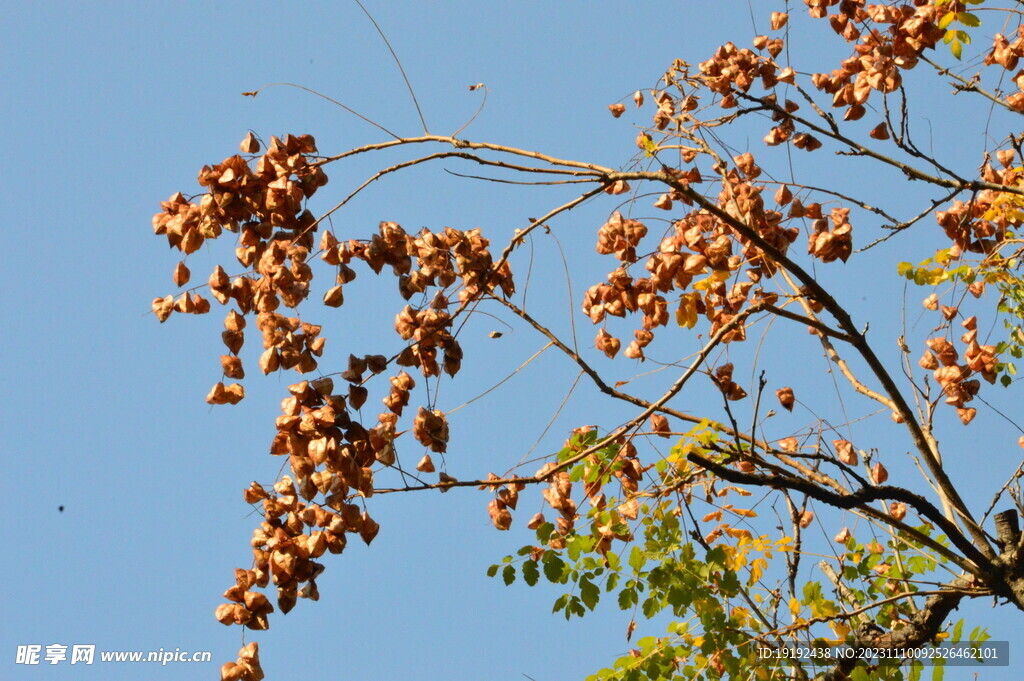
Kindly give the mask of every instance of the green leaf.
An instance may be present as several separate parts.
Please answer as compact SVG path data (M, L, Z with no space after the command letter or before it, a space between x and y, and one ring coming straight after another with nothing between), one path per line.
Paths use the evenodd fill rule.
M629 560L629 565L633 568L635 572L640 572L646 563L646 556L640 546L634 545L631 550Z
M642 611L645 617L649 619L654 617L662 608L662 605L660 599L654 596L649 596L644 602L642 606Z
M638 597L635 590L626 588L619 593L618 600L618 605L621 610L627 610L637 603Z
M507 565L502 572L503 580L505 585L508 586L512 584L515 580L516 576L515 571L515 567L512 565Z
M960 618L954 626L951 636L950 641L957 642L961 640L962 633L964 624L964 620Z
M945 30L953 21L956 18L957 14L953 12L948 12L939 20L938 24L938 28Z
M612 573L608 575L606 583L606 591L609 592L613 591L617 585L619 580L619 573Z
M583 548L582 538L578 535L573 535L568 538L567 543L566 550L570 560L574 562L578 561Z
M554 603L552 612L557 613L565 607L568 602L569 596L568 594L563 594Z
M554 553L549 552L544 555L543 561L544 563L544 573L546 578L553 583L558 583L562 581L562 576L566 566L565 562Z
M961 60L962 50L962 43L958 40L954 40L951 44L951 53L957 60Z
M523 579L531 587L536 585L539 579L539 570L536 561L531 560L524 562L522 567Z
M487 570L487 576L492 578L496 575L498 571L500 566L496 564L490 566Z
M587 578L583 578L580 582L580 594L582 601L588 609L592 611L597 604L600 598L600 591L599 587Z
M980 19L972 13L968 12L959 12L957 15L957 20L964 25L968 27L977 27L981 25Z

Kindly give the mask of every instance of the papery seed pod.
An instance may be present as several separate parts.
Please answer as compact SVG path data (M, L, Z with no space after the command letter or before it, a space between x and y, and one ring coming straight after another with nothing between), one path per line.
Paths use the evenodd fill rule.
M388 442L383 448L376 452L376 460L384 466L392 466L396 460L394 448L392 443Z
M432 460L429 454L425 454L416 465L416 469L421 472L427 473L431 473L435 471L435 468Z
M885 467L880 462L873 465L871 472L871 478L875 485L880 485L887 481L888 477L888 473Z
M337 308L344 304L344 297L342 287L343 286L337 285L328 290L324 295L323 302L326 306Z
M222 382L218 382L213 387L208 394L206 398L206 403L213 405L225 403L225 395L226 393L224 384Z
M777 397L781 405L788 411L792 411L795 401L795 396L791 387L785 387L780 389L776 390Z
M182 260L176 266L173 275L173 280L176 286L182 286L188 282L190 278L190 271Z
M260 144L251 131L250 130L240 144L240 149L243 153L252 154L258 153L260 150Z
M782 184L774 195L774 200L777 205L783 206L788 204L793 200L793 195L787 185Z
M244 371L241 360L238 356L232 355L222 355L220 359L224 375L229 378L238 379L244 378Z
M907 511L906 503L901 502L890 502L890 514L896 521L901 521L906 517Z
M535 530L546 522L543 513L538 513L531 517L527 524L527 527L532 530Z
M608 108L614 118L618 118L625 112L626 108L624 104L620 103L614 103L616 104L609 105Z
M878 140L886 140L890 138L890 135L888 130L888 126L884 121L873 128L869 133L869 137Z
M292 610L296 604L298 595L296 587L278 587L278 596L277 598L278 606L283 614L286 614Z
M246 327L246 321L244 317L234 310L232 310L225 316L224 325L226 330L232 332L240 332Z
M277 370L280 366L280 357L276 348L271 347L262 353L259 360L259 364L261 371L265 374L271 373Z
M835 534L834 540L836 543L845 544L848 540L850 538L851 534L848 528L844 527L836 536Z
M813 512L809 511L805 511L800 514L799 520L799 526L803 529L807 529L811 524L813 522L814 516Z
M512 521L512 516L510 511L506 508L504 503L496 499L492 499L489 503L487 509L493 525L496 529L504 531L510 528Z
M667 418L661 414L653 414L650 419L652 431L659 436L667 438L671 437L671 430Z
M197 293L192 293L193 314L205 314L209 312L211 308L210 302Z
M604 190L606 194L615 195L623 194L629 191L630 185L624 180L616 180L606 186Z
M846 440L833 440L832 443L836 451L837 459L842 463L848 466L855 466L858 462L858 456L852 444Z
M349 386L348 398L348 402L352 409L359 410L365 403L368 397L368 389L362 386L354 385Z
M152 309L160 322L164 322L170 316L174 309L174 296L167 296L163 298L154 298L152 305Z
M452 484L457 482L457 479L449 475L445 472L441 472L439 475L439 483L446 485L440 489L442 493L444 493L450 490Z
M227 662L222 665L220 672L221 681L244 681L248 673L248 669L242 665L235 662Z
M935 355L930 351L926 351L918 362L919 366L928 370L935 370L939 368L939 362Z
M359 532L360 536L367 545L369 545L379 532L379 525L364 511L361 516L361 520Z
M794 437L788 437L782 439L778 441L778 445L781 450L791 453L796 451L798 447L798 440Z
M222 341L231 353L237 355L244 343L244 331L224 331L222 334Z
M621 341L617 338L608 334L606 330L602 328L598 333L595 340L595 344L596 348L605 354L609 358L614 358L621 347Z
M225 387L224 392L224 398L226 403L234 405L239 403L245 396L244 386L236 382Z

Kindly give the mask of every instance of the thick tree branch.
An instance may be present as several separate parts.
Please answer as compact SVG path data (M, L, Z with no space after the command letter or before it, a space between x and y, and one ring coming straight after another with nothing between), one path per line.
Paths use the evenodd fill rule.
M857 509L914 535L917 540L938 551L965 570L983 578L987 576L983 567L991 562L934 506L923 497L903 488L886 485L862 488L854 492L841 494L829 491L810 481L789 476L777 475L770 476L736 471L691 451L687 456L690 461L699 465L730 482L767 488L780 487L801 492L815 499L841 509ZM968 560L954 553L903 523L870 507L870 502L882 499L889 499L904 502L941 529Z

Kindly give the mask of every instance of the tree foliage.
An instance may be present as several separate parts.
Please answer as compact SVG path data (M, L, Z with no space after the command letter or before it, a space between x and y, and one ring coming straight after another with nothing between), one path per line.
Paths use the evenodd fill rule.
M591 612L603 598L634 614L626 635L635 647L592 679L757 677L916 678L921 667L854 659L764 660L762 651L839 642L854 650L915 648L965 636L953 612L966 599L997 597L1008 608L1024 609L1024 544L1017 526L1020 466L985 508L968 499L945 465L938 429L976 425L986 392L1016 388L1016 362L1024 351L1021 223L1024 219L1024 135L1013 132L1024 107L1023 14L978 0L917 0L913 3L805 0L807 16L775 11L763 18L770 31L670 65L657 84L607 107L614 117L637 116L636 155L617 168L448 134L397 135L374 123L387 139L325 155L309 134L261 139L250 131L237 154L200 170L198 196L172 195L153 219L154 230L185 256L172 273L180 292L153 300L156 317L210 313L212 297L225 309L221 378L206 396L209 404L235 404L244 398L243 345L256 326L260 373L296 372L276 418L268 452L285 460L288 474L243 492L263 517L252 536L252 563L237 570L216 618L259 631L302 599L318 600L317 578L354 535L369 545L380 529L370 512L382 495L478 486L495 529L512 528L522 495L540 496L545 511L523 519L536 538L487 571L506 584L550 582L565 589L552 608L569 619ZM624 422L596 413L533 473L514 462L472 460L472 464L507 470L459 480L448 473L449 414L436 388L463 370L462 324L476 314L500 314L540 336L604 396L634 410ZM360 237L334 230L330 221L368 185L434 160L473 164L489 177L560 186L572 198L542 211L502 243L481 229L425 228L415 233L387 220ZM573 236L574 255L595 248L609 274L582 290L582 312L597 332L591 347L579 347L521 301L524 244L550 247L561 220L591 199L607 204L607 218L586 241ZM917 93L944 89L988 107L988 149L967 172L921 146L912 133ZM392 291L395 345L349 355L346 366L322 366L327 324L345 319L342 309L350 281L373 274L380 290ZM904 306L852 310L850 288L835 283L834 267L914 285L934 328L882 338L868 330L877 316L905 314ZM833 370L817 372L810 397L761 370L754 334L827 356ZM311 200L346 161L389 150L407 153L319 211ZM881 206L871 182L829 180L844 163L892 174L915 187L898 205ZM219 253L226 239L235 250L203 283L191 286L187 257L205 246ZM625 363L639 374L654 364L679 376L650 393L608 376ZM795 23L825 47L805 63L790 63L787 38ZM255 643L222 668L223 679L262 679ZM719 398L684 410L677 396L703 381ZM870 256L884 248L900 257L896 272L878 273ZM831 546L805 533L811 527L831 527ZM665 219L633 216L653 205ZM494 346L474 343L481 363ZM979 626L966 637L980 643L988 635ZM753 131L761 143L738 153ZM1002 453L1014 443L991 442Z

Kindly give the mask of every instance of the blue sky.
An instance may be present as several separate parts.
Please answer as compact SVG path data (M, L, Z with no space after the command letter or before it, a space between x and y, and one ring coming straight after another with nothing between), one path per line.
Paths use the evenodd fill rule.
M3 3L1 119L5 125L0 211L9 256L0 272L4 317L3 497L10 507L5 572L6 623L0 630L0 679L211 679L240 646L239 629L222 627L211 617L234 567L248 563L248 538L256 521L240 496L251 480L271 481L281 463L266 454L283 388L297 377L255 377L255 348L248 346L249 396L238 408L210 408L202 399L219 376L221 314L158 323L148 311L151 298L172 293L173 256L151 232L150 217L173 191L194 192L197 169L233 154L244 134L312 133L326 153L382 139L380 132L323 101L291 88L270 88L253 100L239 93L287 80L324 92L405 135L418 133L418 119L386 48L354 3ZM520 510L513 534L490 529L483 494L461 491L373 499L370 509L383 528L370 550L353 543L320 580L321 601L272 618L270 633L258 636L268 677L412 678L571 679L598 670L627 648L623 636L629 617L610 604L581 622L549 615L555 590L506 587L484 575L486 567L530 540ZM463 135L614 166L626 163L635 151L630 121L611 119L604 106L655 82L675 57L698 63L724 40L748 41L752 22L745 3L372 3L368 5L402 59L433 132L452 132L474 112L480 100L466 86L483 81L491 89L486 109ZM481 226L499 242L527 220L572 197L562 188L519 189L451 177L438 164L373 187L334 220L335 229L355 238L369 234L382 219L408 227ZM503 472L538 439L576 374L550 351L493 395L459 412L447 465L456 478ZM362 273L328 335L328 361L396 346L389 320L401 305L393 290ZM467 357L465 376L444 388L451 408L496 383L543 345L537 337L481 316L465 332L487 357ZM981 506L1014 468L1015 436L993 417L981 428L940 433L963 457L951 457L950 469L966 476L967 496ZM100 650L211 649L212 664L23 667L13 664L17 644L94 643ZM896 260L927 257L936 228L926 221L921 234L873 257L869 276L830 268L830 283L852 293L852 304L884 339L899 319L874 315L879 303L893 302ZM590 258L596 229L615 205L608 201L589 203L557 231L573 263L574 310L584 287L601 280L608 264ZM535 252L529 309L568 333L564 274L549 241ZM762 348L767 363L813 403L819 353L802 337ZM629 417L581 388L538 447L537 454L555 451L571 426ZM960 108L936 110L925 100L934 139L964 169L977 165L980 141L955 135ZM392 156L329 171L328 198L345 193ZM1021 615L989 608L961 608L984 619L995 639L1014 640ZM865 176L847 175L880 200L894 201L910 191L899 177ZM220 250L189 260L196 282L226 255ZM908 448L895 428L868 434L874 447ZM616 380L644 370L621 362L600 365ZM590 344L593 330L577 310L581 346ZM772 5L755 2L761 32ZM802 55L819 50L811 39L793 46ZM681 408L699 408L702 397L683 395ZM913 290L910 324L919 311Z

